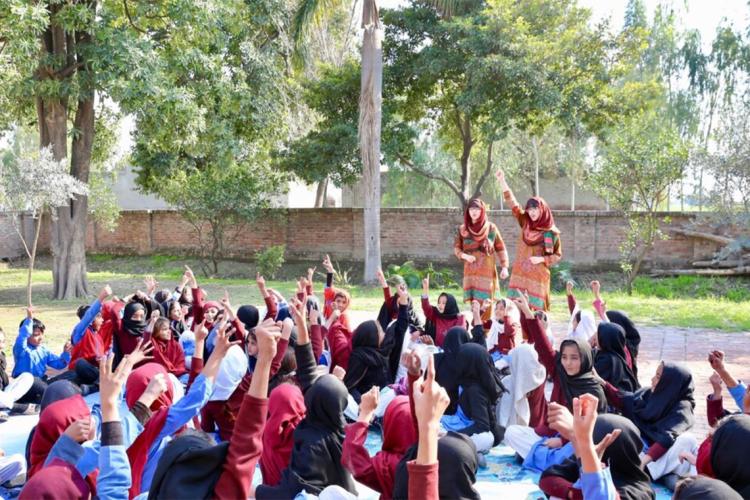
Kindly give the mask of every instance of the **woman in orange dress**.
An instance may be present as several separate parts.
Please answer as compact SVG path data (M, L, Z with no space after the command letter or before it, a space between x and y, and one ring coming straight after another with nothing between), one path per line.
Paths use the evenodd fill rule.
M540 197L533 197L528 200L525 207L521 207L516 200L507 183L503 171L499 170L496 176L501 185L505 201L512 211L522 229L517 248L515 260L512 267L508 293L509 298L517 297L523 291L527 291L529 305L534 309L548 311L550 306L550 267L560 261L562 256L560 233L554 222L552 212L545 200Z
M480 198L474 198L469 201L464 214L464 223L459 227L454 244L454 253L458 259L464 262L464 275L463 279L464 297L464 302L494 300L498 285L498 276L496 262L501 266L500 279L508 279L508 255L500 233L496 225L488 221L486 206Z

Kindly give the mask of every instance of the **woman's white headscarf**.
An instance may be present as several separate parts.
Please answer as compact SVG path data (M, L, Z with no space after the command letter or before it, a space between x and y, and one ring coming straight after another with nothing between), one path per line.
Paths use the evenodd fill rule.
M496 319L494 315L494 309L492 319L490 330L486 339L486 346L488 350L493 349L497 344L499 337L504 330L504 324ZM510 311L508 317L508 319L511 323L520 324L520 312L513 302L509 299L505 299L507 304L510 304Z
M218 373L215 379L213 391L208 401L225 401L230 397L242 380L248 369L248 360L242 348L238 344L230 347L220 365Z
M518 425L528 426L531 415L527 397L528 393L545 382L546 378L546 369L538 360L538 355L534 347L529 344L521 344L510 351L510 375L502 379L502 383L509 390L502 397L499 404L498 422L501 426Z
M580 310L577 305L571 315L571 317L569 324L567 337L570 338L579 339L588 343L590 339L596 332L597 326L593 313L588 310ZM579 310L580 312L580 320L577 326L573 329L573 324L574 318Z

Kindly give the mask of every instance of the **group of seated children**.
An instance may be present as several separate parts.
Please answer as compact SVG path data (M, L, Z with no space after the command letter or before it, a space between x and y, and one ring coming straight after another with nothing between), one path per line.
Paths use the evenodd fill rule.
M729 373L722 351L709 353L714 393L708 396L708 417L713 432L701 442L692 433L695 403L692 375L686 367L668 360L660 362L649 387L640 387L637 364L640 332L624 312L608 310L595 281L593 310L581 307L568 286L569 324L567 337L555 348L548 314L531 309L526 296L471 304L470 312L462 313L454 296L444 292L431 304L429 278L423 281L420 316L401 277L378 275L385 299L377 317L354 326L350 317L351 295L333 284L334 271L329 257L325 258L326 281L321 301L314 293L314 268L299 280L296 293L288 299L268 287L260 275L256 281L265 306L243 305L234 309L226 292L218 301L208 300L188 267L175 290L158 290L156 281L147 277L145 291L120 299L106 285L93 303L78 310L79 321L59 356L43 345L45 327L30 306L13 345L13 371L9 378L0 330L0 415L40 413L23 455L0 456L0 484L26 474L20 498L357 498L359 485L365 485L385 498L480 498L475 486L478 470L487 466L487 454L502 442L516 452L524 467L541 474L539 486L548 497L599 499L655 499L652 482L658 480L674 490L675 498L750 498L750 468L742 461L750 443L750 391ZM726 385L741 413L729 414L722 404L722 384ZM365 444L370 431L382 435L382 448L372 457ZM258 464L263 481L252 482ZM62 372L49 378L49 368Z

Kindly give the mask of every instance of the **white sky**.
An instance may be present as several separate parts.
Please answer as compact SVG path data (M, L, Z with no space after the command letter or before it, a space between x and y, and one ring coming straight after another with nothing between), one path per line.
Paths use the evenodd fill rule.
M746 0L644 0L650 20L652 17L654 8L661 3L674 6L684 26L691 29L696 28L700 30L703 43L709 43L713 39L716 27L725 18L729 20L737 27L747 26L750 10ZM618 30L622 26L622 22L627 0L578 0L579 5L589 8L592 12L592 19L596 21L607 18L611 18L611 27ZM392 8L407 4L407 0L381 0L381 6L385 8Z

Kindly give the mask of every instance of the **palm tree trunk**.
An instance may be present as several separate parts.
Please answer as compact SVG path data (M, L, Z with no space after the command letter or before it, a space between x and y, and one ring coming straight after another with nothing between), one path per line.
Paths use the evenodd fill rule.
M376 0L364 0L362 17L363 39L361 67L361 91L359 105L359 138L363 169L364 210L365 264L364 282L368 283L376 281L376 270L381 267L380 236L380 157L382 98L382 33Z

